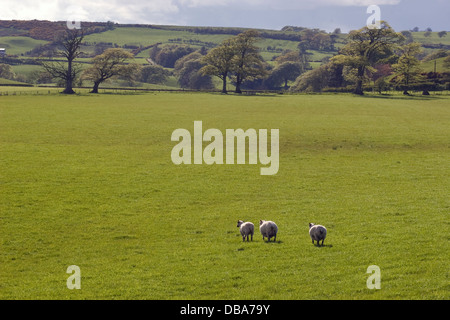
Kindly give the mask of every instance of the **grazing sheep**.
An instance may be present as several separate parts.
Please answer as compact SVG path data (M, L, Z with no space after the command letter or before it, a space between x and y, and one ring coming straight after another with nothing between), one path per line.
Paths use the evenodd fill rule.
M249 236L251 236L251 240L253 241L254 228L254 224L250 222L245 222L241 220L238 220L237 227L241 228L240 229L240 232L244 242L246 237L248 242L249 240Z
M270 221L260 220L260 231L263 236L263 241L265 237L267 237L269 242L271 237L274 237L274 241L276 241L276 237L278 230L278 228L276 224L272 221Z
M327 230L324 226L320 225L316 225L313 223L309 223L309 233L312 240L313 245L316 240L319 247L319 241L321 240L323 246L323 243L326 237L327 231Z

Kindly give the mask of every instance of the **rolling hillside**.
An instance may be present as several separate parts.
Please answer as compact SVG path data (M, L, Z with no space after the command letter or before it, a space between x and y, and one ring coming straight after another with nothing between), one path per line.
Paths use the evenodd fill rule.
M121 47L134 53L138 64L148 64L149 46L157 44L163 46L171 44L185 45L197 49L204 48L209 49L219 44L224 40L246 30L241 28L163 26L151 25L122 25L109 23L83 22L82 26L86 28L86 34L82 48L83 56L79 61L89 62L89 59L99 52L97 46ZM28 77L31 72L39 69L34 60L38 57L47 56L51 50L57 49L49 41L57 35L56 31L64 27L65 22L33 21L0 21L0 48L5 48L8 56L11 60L4 62L13 65L14 72L24 78ZM327 33L316 29L309 29L298 27L284 27L282 31L278 30L258 30L261 35L261 39L258 43L261 55L269 64L274 64L273 60L285 50L296 50L300 40L315 33ZM425 32L412 32L413 41L420 42L424 47L424 53L429 54L441 48L450 49L450 35L439 37L437 32L432 32L430 36L425 36ZM322 50L308 50L310 66L315 68L321 65L323 61L337 53L339 48L345 44L347 34L333 34L333 47ZM426 70L432 71L430 63L434 65L433 61L426 63ZM172 78L166 86L176 85ZM437 65L442 67L441 60ZM54 29L50 29L53 24Z

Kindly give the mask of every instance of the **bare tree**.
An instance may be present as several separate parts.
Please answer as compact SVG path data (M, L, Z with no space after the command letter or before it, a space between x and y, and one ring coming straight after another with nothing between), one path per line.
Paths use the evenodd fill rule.
M58 56L66 58L68 63L60 61L48 61L42 62L43 69L53 77L63 80L65 84L64 94L71 94L75 93L72 87L76 78L80 72L80 68L74 65L74 60L79 57L81 44L84 37L84 32L80 29L67 29L58 39L56 42L62 49L58 54Z

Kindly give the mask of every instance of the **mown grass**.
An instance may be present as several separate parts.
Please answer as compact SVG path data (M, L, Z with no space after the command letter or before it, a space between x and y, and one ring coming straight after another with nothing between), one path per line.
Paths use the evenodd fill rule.
M0 96L0 265L0 298L5 299L449 299L448 277L449 249L448 244L450 120L449 97L356 97L349 95L271 95L243 96L211 94L152 93L129 95L92 95L85 93L74 96ZM260 165L174 165L171 161L171 133L179 127L193 131L194 120L203 120L203 129L276 128L280 129L280 170L276 176L260 176ZM243 243L236 226L238 218L258 223L259 219L274 220L280 228L276 243L263 242L258 232L251 243ZM308 222L324 224L329 229L324 248L312 245L308 232ZM68 265L78 265L81 270L81 290L69 290L66 286ZM381 290L368 290L366 268L377 264L381 270Z

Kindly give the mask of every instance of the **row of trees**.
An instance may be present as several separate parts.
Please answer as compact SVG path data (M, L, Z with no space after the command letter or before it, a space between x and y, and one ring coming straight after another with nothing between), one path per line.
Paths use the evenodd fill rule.
M434 85L426 77L437 78L437 74L426 75L421 68L421 62L419 58L422 53L422 46L418 43L405 41L406 37L401 33L395 32L386 22L382 22L380 29L370 29L366 27L349 33L347 44L329 62L314 70L309 71L298 78L291 91L320 91L325 88L338 88L353 83L353 93L363 95L364 85L370 78L375 81L375 86L380 93L382 89L392 85L403 90L406 95L411 88L420 89L426 94L428 89ZM443 73L440 82L450 82L449 73ZM450 56L445 61L444 67L450 68ZM441 58L448 55L446 51L439 52Z
M93 92L97 93L100 83L117 76L153 83L167 79L169 72L160 66L172 67L181 87L209 89L215 88L210 76L218 77L222 82L222 92L227 94L227 84L230 80L235 87L235 93L241 93L244 85L248 88L271 89L283 87L287 90L289 81L295 81L290 91L320 91L327 87L339 88L352 84L354 94L364 94L364 85L368 78L372 78L380 88L386 85L387 76L391 75L390 80L407 91L410 86L425 81L418 56L422 53L420 44L411 42L405 44L405 35L394 31L386 22L382 22L380 28L376 29L363 28L349 33L347 43L338 53L319 67L312 70L308 62L308 46L304 41L300 41L297 50L285 52L276 59L274 67L266 63L259 53L259 48L255 45L259 39L259 32L252 30L245 31L224 41L218 46L208 51L204 48L196 51L189 47L170 45L164 47L154 46L151 52L151 59L155 64L141 68L132 62L133 54L121 48L109 48L92 59L89 67L82 72L82 78L93 81ZM65 84L64 93L74 93L72 88L75 78L81 74L81 69L72 63L79 55L79 48L84 36L82 31L76 29L67 31L60 42L63 55L68 63L56 62L44 62L43 66L47 73L55 78L63 79Z

